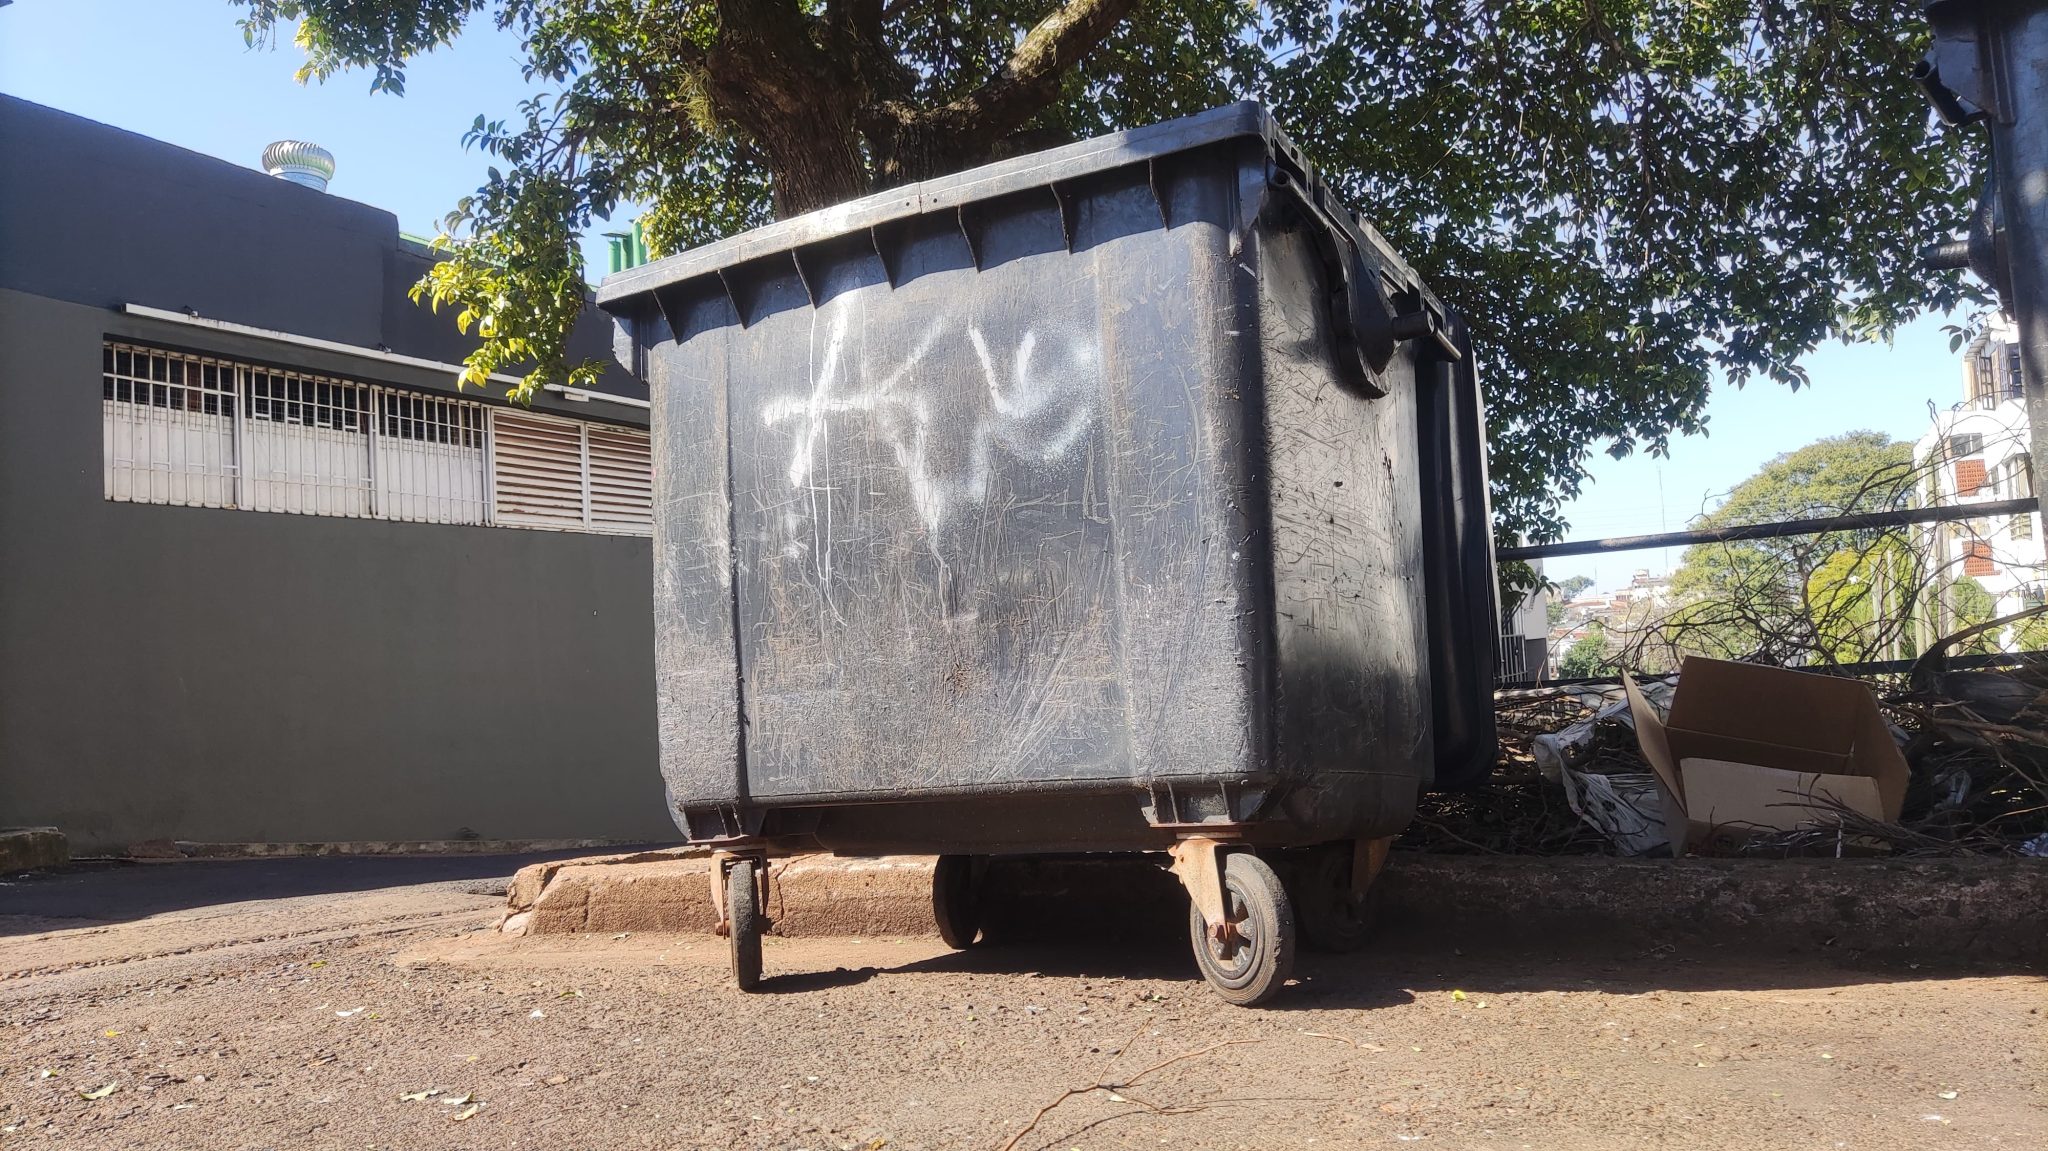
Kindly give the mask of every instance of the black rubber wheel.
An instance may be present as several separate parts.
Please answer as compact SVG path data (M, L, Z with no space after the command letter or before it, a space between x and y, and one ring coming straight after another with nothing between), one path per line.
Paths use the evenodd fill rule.
M1296 928L1292 908L1278 876L1268 864L1255 855L1242 851L1227 855L1224 867L1225 898L1235 936L1227 942L1214 939L1198 908L1191 903L1189 918L1191 946L1204 977L1224 1000L1238 1006L1251 1006L1264 1002L1280 990L1290 975L1296 949Z
M727 875L725 896L729 925L730 963L735 984L742 992L757 989L762 977L761 914L758 883L756 878L758 863L753 860L740 860L731 865Z
M1356 951L1370 941L1375 928L1379 890L1375 882L1362 897L1354 892L1352 882L1354 848L1349 842L1316 847L1301 853L1291 871L1293 882L1289 887L1304 944L1318 950L1343 953Z
M943 942L957 950L971 947L979 935L982 908L980 886L973 857L965 855L942 855L937 859L933 875L932 890L933 915Z

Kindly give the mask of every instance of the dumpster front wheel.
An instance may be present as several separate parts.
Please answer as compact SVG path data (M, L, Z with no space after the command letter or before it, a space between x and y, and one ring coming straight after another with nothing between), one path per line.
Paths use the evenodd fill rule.
M1198 901L1190 905L1190 941L1203 976L1224 1000L1235 1005L1250 1006L1264 1002L1281 989L1290 974L1296 949L1296 929L1293 910L1278 876L1266 862L1244 850L1224 857L1222 880L1227 923L1213 926L1205 920Z
M965 855L940 855L933 871L932 900L933 914L941 938L947 946L957 950L966 949L975 942L981 926L982 908L980 885L973 857Z
M740 991L751 991L757 988L762 979L761 915L760 890L756 875L759 862L753 859L739 859L730 864L726 877L725 896L732 977Z

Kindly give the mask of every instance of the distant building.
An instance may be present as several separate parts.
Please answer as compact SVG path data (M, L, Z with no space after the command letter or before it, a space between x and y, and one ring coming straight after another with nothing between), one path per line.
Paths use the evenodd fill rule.
M1575 643L1603 631L1612 649L1626 648L1634 636L1661 616L1670 603L1670 576L1651 573L1649 569L1635 569L1627 585L1609 592L1590 587L1562 605L1559 621L1549 629L1547 645L1551 675L1556 676L1561 661Z
M1936 415L1928 432L1914 445L1915 468L1922 474L1920 500L1923 506L1970 505L2032 496L2030 441L2016 329L2002 317L1996 319L1963 351L1963 401ZM1921 538L1939 593L1929 624L1938 635L1954 630L1954 587L1962 579L1974 580L1996 603L1996 614L2003 615L2042 603L2048 580L2048 554L2044 548L2038 511L1933 524Z
M1550 662L1548 609L1552 598L1540 583L1510 611L1504 612L1496 679L1504 686L1528 686L1542 682ZM1540 582L1542 578L1542 567L1540 559L1531 563Z

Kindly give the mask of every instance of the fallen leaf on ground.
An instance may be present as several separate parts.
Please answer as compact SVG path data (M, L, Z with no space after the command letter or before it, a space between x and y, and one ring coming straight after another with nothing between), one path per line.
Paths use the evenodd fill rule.
M320 968L326 965L326 960L314 960L309 965L310 968Z
M472 1102L472 1095L466 1093L458 1096L444 1098L440 1100L441 1103L451 1105L462 1105Z
M536 1008L530 1012L529 1017L531 1019L540 1019L544 1018L544 1012L540 1009Z
M471 1118L477 1113L481 1105L472 1103L461 1111L452 1116L451 1119L458 1122L467 1120Z
M88 1091L80 1091L80 1095L83 1099L91 1101L106 1098L115 1092L118 1088L117 1084L110 1083L98 1088Z
M411 1102L423 1101L436 1095L440 1094L440 1089L428 1089L416 1092L402 1094L398 1097L400 1101Z
M338 1010L334 1013L337 1018L351 1018L363 1012L365 1008L359 1007L354 1009L344 1010Z
M60 1073L56 1071L48 1068L40 1070L38 1077L42 1079L52 1078Z
M123 1033L117 1029L108 1029L103 1032L105 1037L110 1038L117 1037Z
M1958 1098L1959 1092L1955 1090L1951 1089L1938 1092L1936 1097L1946 1100L1954 1100Z
M1451 998L1455 1001L1462 1002L1467 999L1466 993L1461 990L1454 990L1451 993Z

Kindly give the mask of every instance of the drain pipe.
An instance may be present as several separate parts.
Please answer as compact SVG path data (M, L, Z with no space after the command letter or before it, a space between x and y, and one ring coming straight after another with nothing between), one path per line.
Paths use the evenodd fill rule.
M1992 288L2018 329L2024 390L2029 416L2034 495L2048 499L2048 0L1928 0L1923 7L1934 32L1934 44L1914 74L1939 116L1951 126L1985 123L1990 139L1990 167L1968 237L1932 247L1924 255L1930 268L1967 268Z

